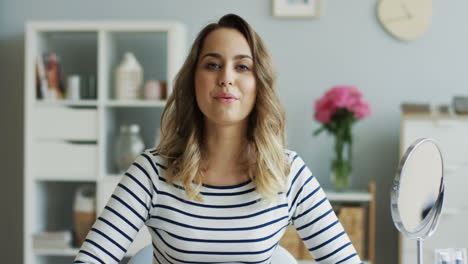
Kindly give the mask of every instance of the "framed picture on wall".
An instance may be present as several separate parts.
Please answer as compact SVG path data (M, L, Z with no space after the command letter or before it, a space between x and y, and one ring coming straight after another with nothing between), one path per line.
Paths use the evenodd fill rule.
M273 0L273 16L277 17L300 18L314 18L319 17L320 5L320 0Z

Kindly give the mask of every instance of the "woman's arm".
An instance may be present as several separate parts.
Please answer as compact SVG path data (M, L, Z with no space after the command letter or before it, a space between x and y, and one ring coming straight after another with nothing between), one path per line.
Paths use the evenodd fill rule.
M154 164L151 158L152 154L147 151L138 157L125 174L113 193L107 204L90 231L79 251L74 263L103 263L107 264L120 262L136 235L148 218L152 207L152 200L155 193L153 187L153 182L150 175L155 175Z
M288 192L288 198L290 201L292 222L309 251L312 255L317 263L326 264L330 263L337 264L355 264L362 263L355 249L333 210L332 207L320 185L316 179L300 157L296 157L292 164L291 171L293 178L291 186Z

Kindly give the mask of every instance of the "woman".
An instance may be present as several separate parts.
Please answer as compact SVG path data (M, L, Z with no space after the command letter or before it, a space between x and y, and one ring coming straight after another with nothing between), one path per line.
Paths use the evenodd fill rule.
M285 149L285 114L277 95L271 59L261 39L243 19L231 14L223 17L216 23L208 25L199 33L183 66L176 78L174 89L163 113L161 122L162 140L157 148L148 150L138 157L128 170L84 242L75 263L116 263L120 261L140 228L145 224L149 227L153 243L153 263L269 263L281 237L289 224L293 224L318 263L360 263L359 257L349 240L318 183L300 157L294 152Z

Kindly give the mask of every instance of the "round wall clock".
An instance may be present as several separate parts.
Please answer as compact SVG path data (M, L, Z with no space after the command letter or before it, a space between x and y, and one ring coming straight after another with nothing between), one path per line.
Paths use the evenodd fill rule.
M393 36L401 40L414 40L421 36L427 31L432 19L432 0L380 0L377 9L377 15L380 22L387 31Z

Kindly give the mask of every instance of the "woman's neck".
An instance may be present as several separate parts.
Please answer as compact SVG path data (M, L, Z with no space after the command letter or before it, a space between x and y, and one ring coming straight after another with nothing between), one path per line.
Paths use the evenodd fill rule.
M247 151L248 147L247 132L247 122L239 124L222 126L205 122L204 139L204 153L201 166L202 171L204 174L204 180L206 184L215 183L221 183L225 182L227 184L242 182L248 179L247 174L240 178L236 178L244 169L242 165L247 161Z

